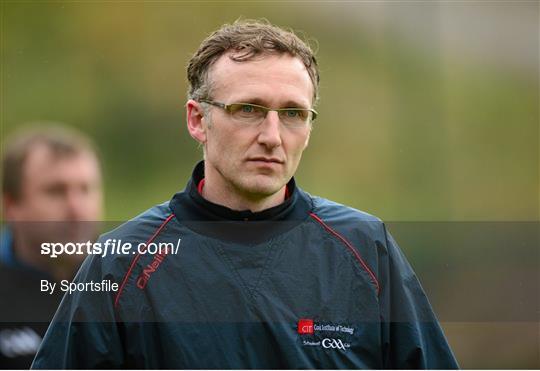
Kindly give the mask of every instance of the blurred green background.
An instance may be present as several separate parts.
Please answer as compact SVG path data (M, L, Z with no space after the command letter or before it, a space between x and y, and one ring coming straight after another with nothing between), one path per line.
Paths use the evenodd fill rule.
M185 130L185 67L192 53L211 31L238 18L264 18L308 36L318 53L321 75L319 115L296 180L307 191L369 212L396 224L394 234L420 276L438 314L457 303L475 302L475 314L495 310L502 301L515 302L510 298L527 298L527 315L513 316L510 309L492 320L449 314L440 317L463 368L539 368L539 222L539 2L506 2L167 2L1 1L0 132L3 138L24 123L41 120L65 122L90 134L98 145L104 164L107 220L126 220L182 189L202 152ZM505 243L483 242L488 249L478 249L472 254L461 239L443 249L448 234L425 237L433 222L442 222L445 230L464 231L454 223L504 222L491 225L478 239L517 221L530 233L526 239ZM514 285L485 295L486 287L498 287L517 272L529 272ZM462 294L474 279L477 290ZM508 268L508 255L521 257ZM418 233L410 233L409 222Z

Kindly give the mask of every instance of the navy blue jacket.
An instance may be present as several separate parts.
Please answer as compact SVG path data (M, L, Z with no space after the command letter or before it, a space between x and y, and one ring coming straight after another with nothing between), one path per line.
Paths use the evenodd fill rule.
M201 197L197 188L203 184L203 164L199 162L185 191L178 193L170 201L155 207L101 237L100 241L115 239L137 245L141 242L170 243L179 248L164 254L117 254L103 258L94 255L86 259L75 280L81 282L108 280L119 284L116 292L76 292L64 297L33 364L33 368L188 368L192 369L255 368L333 368L458 368L457 364L416 276L400 250L379 219L362 212L306 193L289 181L287 199L283 204L261 212L235 211L213 204Z

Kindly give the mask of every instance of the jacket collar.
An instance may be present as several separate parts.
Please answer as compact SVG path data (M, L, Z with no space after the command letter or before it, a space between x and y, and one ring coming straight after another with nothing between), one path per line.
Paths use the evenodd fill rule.
M282 220L287 219L288 215L293 209L298 197L294 177L287 183L287 197L284 202L276 206L257 212L253 212L249 210L244 210L240 211L231 209L225 206L214 203L207 200L201 195L201 191L204 184L204 161L200 161L195 167L193 171L192 176L186 187L186 189L192 202L198 206L193 211L201 215L194 215L196 219L211 220L248 221L277 220Z
M196 165L184 191L175 194L169 204L172 211L179 222L200 233L230 240L254 242L263 240L284 232L307 218L312 208L310 197L297 186L293 177L287 184L288 196L284 202L274 207L254 213L249 210L237 211L224 206L213 203L203 198L199 190L199 186L204 178L204 162L202 161Z

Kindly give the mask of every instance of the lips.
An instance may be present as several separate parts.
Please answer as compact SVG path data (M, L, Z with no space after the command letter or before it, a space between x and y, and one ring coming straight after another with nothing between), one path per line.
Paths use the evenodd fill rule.
M271 157L252 157L254 158L249 158L248 161L262 162L269 163L274 163L281 164L285 161L280 160L279 158Z

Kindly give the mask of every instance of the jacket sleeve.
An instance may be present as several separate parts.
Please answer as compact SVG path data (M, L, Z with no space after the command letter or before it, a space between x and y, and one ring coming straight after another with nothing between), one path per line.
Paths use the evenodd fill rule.
M459 367L429 302L413 270L395 241L385 228L386 249L379 249L379 279L381 287L380 298L383 353L383 364L385 368L398 369L455 369Z
M108 292L92 292L87 290L70 293L66 293L48 329L32 365L31 369L71 369L118 368L123 366L123 348L119 328L116 321L113 303L114 291ZM113 277L108 274L103 274L102 264L103 262L101 256L90 256L84 261L73 283L101 282L106 279L115 282Z

